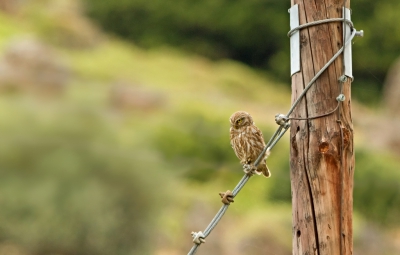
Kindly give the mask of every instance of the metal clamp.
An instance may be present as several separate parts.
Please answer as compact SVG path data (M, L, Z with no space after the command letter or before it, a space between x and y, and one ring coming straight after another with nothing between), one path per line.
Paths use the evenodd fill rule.
M341 102L345 101L345 95L344 94L340 94L336 99L337 101L341 101Z
M191 234L193 238L193 243L200 245L201 243L205 243L205 237L203 233L201 232L203 231L198 231L200 232L192 232Z
M282 126L286 124L288 120L287 116L283 114L276 114L275 117L275 121L278 125Z
M300 71L300 33L301 32L297 31L290 36L290 49L291 71L291 75L292 75ZM295 5L294 5L288 10L290 14L290 28L293 29L299 26L299 5L297 4Z
M347 81L347 76L345 75L343 75L339 77L338 80L338 81L343 83Z

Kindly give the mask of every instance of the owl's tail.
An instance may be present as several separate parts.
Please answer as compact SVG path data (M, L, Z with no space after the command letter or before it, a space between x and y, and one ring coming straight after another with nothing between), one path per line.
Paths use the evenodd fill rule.
M271 176L271 173L268 168L266 164L264 163L263 165L262 162L259 166L258 164L257 171L260 175L261 173L267 178Z

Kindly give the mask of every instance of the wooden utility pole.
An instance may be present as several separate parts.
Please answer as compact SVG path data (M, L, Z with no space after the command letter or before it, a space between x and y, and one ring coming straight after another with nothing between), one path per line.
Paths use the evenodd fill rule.
M353 254L352 209L354 161L353 140L353 132L351 114L351 96L350 92L351 78L343 83L343 92L345 99L338 111L330 115L320 118L308 120L292 120L290 133L291 155L290 159L293 214L293 255L348 255ZM292 75L292 103L296 100L307 84L343 45L343 25L340 21L308 27L300 30L300 41L301 71ZM340 94L340 84L338 80L343 74L343 55L341 55L322 75L310 89L303 100L296 108L291 117L308 118L332 111L337 105L336 97ZM300 25L314 21L332 18L343 18L343 0L291 0L292 5L298 4ZM351 1L347 1L347 9Z

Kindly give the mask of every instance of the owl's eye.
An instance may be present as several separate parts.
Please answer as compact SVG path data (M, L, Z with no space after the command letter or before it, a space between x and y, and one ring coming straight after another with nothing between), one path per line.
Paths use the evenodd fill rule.
M243 119L240 119L236 121L236 124L240 124L241 123Z

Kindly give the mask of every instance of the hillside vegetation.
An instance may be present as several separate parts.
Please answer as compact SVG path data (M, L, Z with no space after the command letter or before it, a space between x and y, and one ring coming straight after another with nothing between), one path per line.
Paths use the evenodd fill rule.
M20 6L17 16L0 12L0 67L11 64L7 62L10 50L21 41L34 45L44 45L56 63L61 62L67 74L60 88L53 90L44 89L32 80L22 84L16 82L0 83L0 215L0 254L46 254L184 254L192 247L190 232L204 229L222 204L217 193L234 187L244 173L229 144L229 117L233 111L242 109L250 112L267 140L275 130L274 114L286 112L290 105L290 85L277 83L275 77L233 60L213 60L168 46L145 49L112 35L105 34L83 15L78 1L37 1ZM289 167L289 140L286 135L274 149L268 163L273 175L270 179L255 177L250 180L201 250L202 254L290 254L292 242ZM395 242L400 226L396 218L400 212L399 173L397 169L400 160L384 150L378 153L368 146L368 140L361 136L356 141L356 166L354 198L355 210L355 250L362 254L394 254L398 251ZM37 74L45 73L40 65L35 67ZM358 126L355 134L364 134L363 128ZM25 66L17 66L22 77ZM74 24L86 24L76 31ZM376 253L376 243L382 248Z
M150 48L168 44L192 52L198 53L215 59L228 58L237 60L257 68L267 69L282 81L289 82L289 40L286 34L289 30L289 15L287 11L290 7L290 1L266 0L205 0L201 1L185 0L175 0L173 5L163 0L137 0L133 1L125 0L106 1L84 0L88 14L92 17L107 31L129 40L143 47ZM397 14L400 4L397 0L359 0L350 2L353 23L357 29L365 31L365 37L354 39L353 59L354 63L353 68L355 79L353 86L356 92L353 96L368 105L375 105L380 102L380 94L386 73L391 64L400 56L400 50L398 46L400 42L399 19Z

